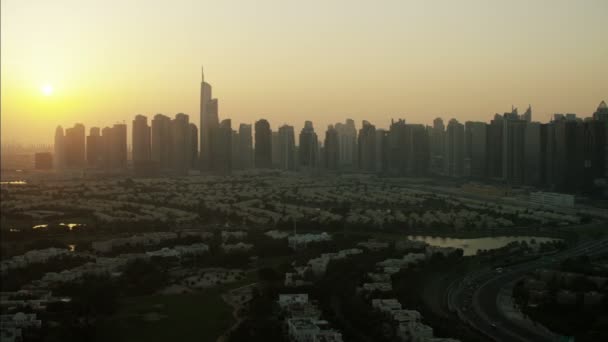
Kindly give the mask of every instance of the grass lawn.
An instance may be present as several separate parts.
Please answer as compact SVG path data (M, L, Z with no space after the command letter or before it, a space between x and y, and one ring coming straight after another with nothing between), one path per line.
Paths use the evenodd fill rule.
M214 341L227 329L234 323L230 307L222 300L220 289L213 289L203 293L171 295L157 295L128 298L123 302L119 311L110 319L101 325L99 335L104 336L99 340L116 341L144 341L148 342L161 341ZM157 313L162 317L157 320L146 321L143 316L151 313Z

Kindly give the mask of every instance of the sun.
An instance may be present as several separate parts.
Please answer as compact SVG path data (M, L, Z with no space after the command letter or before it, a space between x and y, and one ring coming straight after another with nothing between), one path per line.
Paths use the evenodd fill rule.
M48 84L46 84L41 87L41 93L42 91L43 95L48 96L52 95L54 90L52 85Z

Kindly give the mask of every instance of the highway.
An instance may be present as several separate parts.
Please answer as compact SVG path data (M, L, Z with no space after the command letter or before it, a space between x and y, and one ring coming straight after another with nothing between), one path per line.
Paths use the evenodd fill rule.
M450 285L447 296L448 308L457 314L460 319L474 328L491 340L497 341L550 342L559 340L559 336L527 319L517 315L517 311L510 307L511 312L506 313L504 300L501 305L499 298L510 297L513 284L530 272L539 268L544 268L571 257L583 255L596 256L600 254L608 253L608 239L602 239L582 242L573 248L561 252L548 257L547 256L518 265L506 268L500 273L490 268L480 270Z

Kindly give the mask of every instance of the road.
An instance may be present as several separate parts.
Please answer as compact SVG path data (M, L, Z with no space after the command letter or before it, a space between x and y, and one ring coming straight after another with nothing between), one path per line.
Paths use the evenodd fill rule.
M504 298L510 296L513 284L535 269L547 267L568 258L581 255L593 256L604 253L608 253L608 239L581 242L575 247L549 257L545 257L507 268L501 274L489 267L467 276L461 281L452 284L449 289L447 299L449 309L457 314L460 319L470 325L490 339L497 341L519 341L528 342L545 341L550 342L555 341L560 337L545 328L529 320L517 315L517 309L506 313Z

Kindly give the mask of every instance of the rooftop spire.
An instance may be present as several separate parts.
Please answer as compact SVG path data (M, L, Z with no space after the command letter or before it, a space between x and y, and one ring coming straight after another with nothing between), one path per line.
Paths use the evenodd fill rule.
M204 68L205 67L201 66L201 73L202 79L201 79L204 83Z

